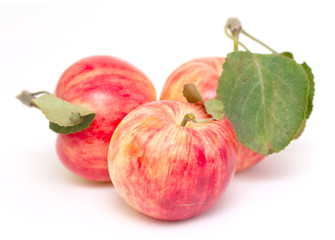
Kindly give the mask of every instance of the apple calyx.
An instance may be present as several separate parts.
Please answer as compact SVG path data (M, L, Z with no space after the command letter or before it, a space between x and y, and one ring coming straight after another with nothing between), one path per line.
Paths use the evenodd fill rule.
M29 107L34 107L41 110L46 117L49 121L49 128L57 133L66 134L78 132L83 130L89 127L93 121L95 117L95 113L81 106L73 104L69 102L63 100L45 91L41 91L34 93L24 90L17 97L22 103ZM39 95L43 96L35 97Z

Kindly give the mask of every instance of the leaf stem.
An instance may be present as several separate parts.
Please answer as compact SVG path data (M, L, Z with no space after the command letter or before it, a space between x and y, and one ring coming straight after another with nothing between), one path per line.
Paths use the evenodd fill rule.
M193 122L197 123L201 123L208 122L216 119L214 118L208 118L210 119L206 119L200 120L198 121L194 119Z
M191 121L195 123L201 123L208 122L216 119L214 118L199 120L200 121L196 120L196 119L194 114L190 113L186 114L185 115L180 125L180 126L185 127L187 123L187 122Z
M38 91L40 92L31 93L32 96L34 96L42 94L48 94L48 95L52 94L46 91Z
M278 54L277 52L262 42L251 35L244 30L243 31L243 28L241 32L246 36L260 44L269 50L274 54Z

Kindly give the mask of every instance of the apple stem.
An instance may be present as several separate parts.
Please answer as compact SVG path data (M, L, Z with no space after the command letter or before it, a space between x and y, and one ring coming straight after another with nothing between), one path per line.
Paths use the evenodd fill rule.
M185 127L188 121L193 121L195 119L195 115L191 113L188 113L187 115L186 113L180 125L183 127Z
M244 30L243 31L243 28L241 32L246 36L260 44L269 50L274 54L278 54L277 52L262 42L251 35Z
M237 52L238 50L238 42L236 41L234 41L234 52ZM232 35L237 39L238 39L239 35L235 33L235 34Z
M20 94L15 97L27 106L32 107L34 107L38 108L33 102L32 100L36 98L34 97L41 94L48 94L46 95L52 94L46 91L40 91L33 93L28 92L30 91L23 90Z
M191 113L187 113L189 114L185 114L185 115L180 125L180 126L185 127L188 121L191 121L195 123L202 123L214 120L215 118L206 119L202 120L196 120L195 115Z
M229 18L226 23L224 30L225 34L231 39L234 41L234 52L237 52L238 50L238 45L241 45L246 51L250 52L247 47L238 40L238 37L241 31L242 31L242 27L241 24L237 18ZM228 32L228 28L231 32L232 34L231 36Z
M241 43L238 39L239 38L239 34L241 33L253 40L261 45L266 48L274 54L278 54L277 52L268 46L264 43L254 37L248 33L243 29L240 21L236 18L229 18L226 23L224 31L227 36L234 41L234 52L237 52L238 50L238 45L241 45L246 51L250 52L246 47L246 46ZM228 28L229 29L232 35L231 36L228 32Z
M30 91L23 90L16 98L21 101L21 102L27 106L32 107L38 107L31 101L36 98L35 97L36 95L45 94L50 94L49 92L45 91L41 91L33 93L28 92Z

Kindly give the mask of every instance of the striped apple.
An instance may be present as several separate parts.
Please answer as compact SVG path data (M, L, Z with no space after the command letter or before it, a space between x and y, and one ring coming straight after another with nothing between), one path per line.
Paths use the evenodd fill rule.
M163 88L160 98L162 100L172 100L186 102L186 98L184 97L182 92L185 84L191 83L195 84L202 95L205 101L216 97L216 91L218 84L218 80L220 77L223 70L222 68L225 58L217 57L209 57L207 58L200 58L189 61L177 68L168 78ZM262 160L265 156L259 154L248 148L238 141L238 158L236 171L238 172L250 168Z
M172 101L157 101L142 105L131 112L123 119L115 131L111 140L108 157L108 163L111 179L117 191L126 202L134 208L147 215L155 218L167 220L180 220L195 216L211 208L223 194L235 172L237 157L236 135L227 117L219 121L211 120L199 123L189 122L184 126L180 126L186 114L192 113L197 121L204 120L211 118L206 112L203 106L198 104Z
M144 103L156 100L156 95L154 87L150 81L140 70L128 63L118 58L107 56L93 56L81 60L75 63L66 70L61 77L56 88L55 94L62 99L87 108L96 113L96 117L90 127L78 133L63 135L58 135L56 146L57 152L60 159L63 164L74 173L84 178L95 181L110 181L107 164L107 155L110 138L119 123L127 114L138 106Z

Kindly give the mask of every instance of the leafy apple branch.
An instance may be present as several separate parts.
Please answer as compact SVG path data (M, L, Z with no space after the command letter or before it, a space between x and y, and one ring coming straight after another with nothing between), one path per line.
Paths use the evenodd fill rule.
M41 110L42 112L50 122L49 123L49 128L57 133L66 134L78 132L88 128L93 121L95 117L95 113L81 106L73 104L69 102L63 100L53 95L46 91L42 91L31 93L29 91L23 90L17 97L17 99L27 106L31 107L35 107ZM43 95L37 98L35 98L39 95Z

